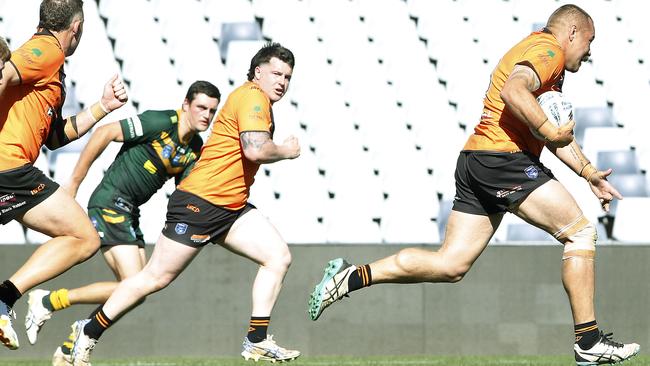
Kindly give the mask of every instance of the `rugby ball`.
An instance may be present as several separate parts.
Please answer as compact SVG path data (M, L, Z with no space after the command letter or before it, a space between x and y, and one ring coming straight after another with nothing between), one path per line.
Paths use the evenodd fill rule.
M572 105L564 96L561 92L555 91L547 91L537 97L537 101L551 123L558 127L563 125L573 119L573 109ZM544 137L531 127L531 133L537 138L544 141Z

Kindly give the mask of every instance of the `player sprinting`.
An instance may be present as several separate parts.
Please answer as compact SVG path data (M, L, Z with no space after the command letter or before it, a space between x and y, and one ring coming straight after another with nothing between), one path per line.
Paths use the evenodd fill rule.
M437 252L416 248L404 249L393 255L362 266L351 265L341 258L330 261L325 270L325 275L312 294L309 303L309 313L313 321L318 319L327 307L350 292L373 284L388 283L454 282L461 280L485 248L499 225L505 212L509 211L551 234L565 246L562 261L562 278L571 306L575 328L574 359L578 365L610 364L628 359L639 352L639 345L618 343L597 327L594 306L594 260L597 235L595 226L586 219L574 199L538 159L544 145L577 174L583 176L606 211L611 200L623 197L605 180L612 170L599 171L588 161L575 141L572 132L575 122L556 128L546 117L535 97L549 90L561 90L565 70L577 72L581 64L589 58L591 43L595 36L593 20L585 11L574 5L564 5L553 13L542 31L533 33L508 51L493 71L480 122L460 153L456 170L456 195L442 246ZM530 128L544 137L544 142L534 138Z
M3 76L0 86L0 176L0 224L5 224L15 219L25 226L53 238L37 248L30 258L7 280L0 284L0 343L10 349L18 349L19 341L12 324L14 304L26 291L62 273L93 255L99 247L99 238L85 212L74 199L33 165L43 144L53 150L79 138L110 112L122 106L128 99L124 86L116 75L105 85L100 100L74 116L63 118L61 111L65 98L64 59L74 53L82 37L84 20L82 0L44 0L40 6L40 18L36 34L12 53L10 61L4 63Z
M295 61L292 52L276 43L269 43L259 50L250 63L247 82L232 92L219 112L210 136L195 167L170 198L165 226L150 259L141 272L121 282L103 307L90 319L77 321L73 326L75 331L72 357L74 366L89 365L91 352L104 331L146 296L162 289L174 280L207 243L218 244L257 263L259 268L252 290L252 313L247 334L243 342L242 356L247 359L277 361L289 361L299 356L300 352L280 347L267 332L272 311L291 261L291 255L287 245L273 226L255 207L248 203L249 191L260 165L298 157L300 149L297 139L291 135L280 146L272 141L274 126L272 105L283 97L288 89Z
M198 133L207 130L215 114L221 96L217 87L207 81L197 81L190 86L179 110L145 111L140 115L103 125L94 132L82 153L72 175L68 190L74 196L92 164L112 141L125 142L87 203L88 215L99 234L104 258L116 277L120 281L140 271L146 262L143 235L139 226L140 218L139 207L143 204L171 178L175 178L177 184L187 175L198 158L203 142ZM25 328L31 345L36 343L38 332L54 311L61 310L75 304L104 304L119 282L97 282L83 287L70 290L63 288L52 292L40 289L30 292L28 312L25 321ZM55 351L52 365L67 365L71 363L70 354L72 343L67 341Z

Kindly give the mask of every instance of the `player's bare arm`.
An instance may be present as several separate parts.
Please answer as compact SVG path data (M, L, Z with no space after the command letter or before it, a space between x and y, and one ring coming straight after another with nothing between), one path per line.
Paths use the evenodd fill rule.
M261 131L245 131L240 134L242 149L245 157L251 161L260 164L267 164L286 159L294 159L300 155L300 147L296 137L290 136L280 145L275 144L272 140L269 132Z
M83 180L86 176L90 167L106 148L111 141L121 142L125 139L119 122L111 122L100 127L95 130L87 144L84 148L71 175L70 180L64 188L75 198L78 189Z
M102 97L100 100L76 115L66 118L58 129L54 126L52 131L45 145L52 150L66 145L82 136L109 113L125 104L128 99L124 86L118 75L114 75L105 85Z
M572 121L559 128L552 125L537 102L532 93L541 87L541 82L537 74L531 67L519 64L515 66L512 72L506 81L500 95L506 105L520 121L522 121L532 129L537 130L545 139L550 146L559 147L565 146L573 141L573 129L576 122Z

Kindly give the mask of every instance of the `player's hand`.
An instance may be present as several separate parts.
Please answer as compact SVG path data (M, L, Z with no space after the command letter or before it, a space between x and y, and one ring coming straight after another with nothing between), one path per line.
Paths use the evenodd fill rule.
M606 178L608 176L613 172L611 168L604 171L598 171L591 176L589 182L590 187L592 191L600 201L602 209L606 212L610 212L609 211L610 202L615 198L621 200L623 199L623 196L616 190L614 186L609 183Z
M552 147L557 148L561 148L570 144L574 139L573 130L575 126L575 122L573 119L561 126L556 128L550 135L544 134L548 140L547 144ZM546 125L550 125L548 122Z
M128 100L128 96L124 85L121 79L116 74L105 84L103 94L101 101L102 105L110 112L124 105Z
M286 158L288 159L292 159L297 158L300 154L301 151L298 139L295 136L291 135L285 139L282 145L284 146L287 152L287 154Z

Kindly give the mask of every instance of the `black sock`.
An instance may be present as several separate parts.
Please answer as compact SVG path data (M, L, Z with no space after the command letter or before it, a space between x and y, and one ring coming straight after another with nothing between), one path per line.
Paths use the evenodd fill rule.
M4 302L8 307L12 308L16 302L22 295L12 282L7 280L0 284L0 301Z
M83 331L87 336L96 340L100 338L104 331L111 326L113 322L103 311L101 308L95 315L90 318L90 322L87 323L84 328Z
M599 339L599 331L596 320L586 323L575 325L575 343L577 343L582 350L586 350L591 348Z
M249 325L247 337L250 342L257 343L262 341L267 338L267 331L269 324L270 320L270 316L268 317L251 317Z
M371 285L371 272L370 265L367 264L362 266L357 267L357 270L350 274L348 281L348 286L349 292L360 289L361 288L366 287Z

